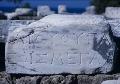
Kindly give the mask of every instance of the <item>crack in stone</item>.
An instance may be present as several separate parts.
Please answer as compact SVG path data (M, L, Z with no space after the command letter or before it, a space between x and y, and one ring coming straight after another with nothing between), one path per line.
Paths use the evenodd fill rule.
M33 28L28 34L29 35L27 35L17 38L10 40L9 43L11 43L17 41L17 40L25 38L33 34L34 32Z

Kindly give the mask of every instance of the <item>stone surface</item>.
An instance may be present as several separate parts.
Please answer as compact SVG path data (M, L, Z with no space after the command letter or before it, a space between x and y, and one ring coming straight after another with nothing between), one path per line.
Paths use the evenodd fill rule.
M0 84L12 84L12 81L10 75L4 72L0 72Z
M65 80L64 79L66 78L60 75L55 75L57 76L52 76L48 77L48 76L42 78L41 82L39 83L42 84L65 84Z
M63 73L82 74L103 73L106 73L112 70L113 59L114 51L114 45L111 40L109 35L108 28L107 24L104 22L104 18L102 16L92 15L50 15L40 20L30 24L26 28L22 27L15 30L8 36L8 38L6 46L6 71L9 73L15 73L36 74L56 74Z
M120 84L120 80L108 80L101 83L102 84Z
M33 13L32 9L28 8L18 8L14 11L16 12L9 13L5 13L5 15L6 15L8 20L18 20L19 18L19 16L32 16L33 14Z
M19 28L19 26L25 26L35 21L33 20L0 20L0 42L5 42L8 35L8 33L14 32L13 31L17 28Z
M42 78L38 76L34 77L27 76L25 77L21 77L20 79L16 79L16 80L15 84L41 84L37 82L39 81L37 80L39 80Z
M120 19L116 19L114 20L108 20L109 24L111 27L111 29L113 40L115 43L116 47L116 51L114 57L114 66L113 66L115 74L116 72L119 73L120 71L120 67L118 67L120 64L120 60L119 62L120 58Z
M114 75L108 75L100 74L102 75L98 75L94 76L94 78L92 82L92 84L101 84L103 81L116 79L119 78Z
M53 11L52 12L49 6L38 6L37 11L37 16L39 17L43 16L41 17L49 15L56 13Z
M67 10L66 5L59 5L58 8L58 14L63 14L67 12Z
M107 7L105 11L105 16L109 19L118 19L119 18L120 20L120 7Z
M95 14L96 13L95 10L95 6L91 6L87 7L85 12L82 14Z
M66 75L65 84L77 84L77 79L75 75L68 75L67 77Z
M119 37L120 37L120 19L115 19L117 20L108 20L109 24L110 24L111 28L112 31L114 36Z
M103 74L99 74L94 76L84 75L64 75L66 74L60 75L50 75L46 76L44 75L38 76L30 75L32 76L18 74L16 75L11 75L10 77L10 74L5 73L7 72L0 72L0 84L119 84L120 76L120 74L107 75Z
M77 75L78 84L92 84L92 82L94 78L95 77L84 75L79 75L78 77Z

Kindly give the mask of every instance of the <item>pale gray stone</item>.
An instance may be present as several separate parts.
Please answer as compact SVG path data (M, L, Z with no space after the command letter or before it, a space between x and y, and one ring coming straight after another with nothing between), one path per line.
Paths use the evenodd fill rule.
M12 84L12 81L10 75L4 72L0 72L0 84Z
M8 35L8 33L14 32L13 31L17 28L19 28L19 26L25 26L35 21L36 20L0 20L0 42L5 42Z
M56 76L52 76L48 77L48 76L42 78L44 79L42 79L40 84L65 84L65 77L64 77L61 75L54 75Z
M91 5L93 6L89 6L85 9L87 10L81 14L96 14L95 10L95 6Z
M97 75L95 76L92 84L101 84L103 81L116 79L118 78L114 75L108 75L100 74L102 75Z
M56 12L52 11L51 11L50 7L46 5L42 6L38 6L37 11L37 16L40 17L41 17L53 14Z
M59 5L58 8L58 14L63 14L67 12L67 8L66 5Z
M42 19L31 24L24 28L25 27L18 28L11 33L8 37L7 43L6 46L6 71L9 73L16 73L37 74L56 74L63 73L82 74L103 73L111 72L113 64L114 48L115 47L109 35L109 29L108 24L104 22L104 17L95 15L51 15Z
M19 19L19 16L29 16L33 15L33 10L29 8L16 8L15 12L9 13L5 13L5 15L6 15L8 20L15 20Z
M75 75L68 75L67 77L66 75L65 84L77 84L77 79Z
M85 75L79 75L77 76L78 84L92 84L94 77Z
M120 19L120 7L106 7L105 14L105 16L109 19Z
M16 83L14 84L38 84L38 80L40 80L42 78L38 76L34 77L31 77L27 76L25 77L21 77L20 79L16 79ZM40 84L40 83L39 82L39 84Z

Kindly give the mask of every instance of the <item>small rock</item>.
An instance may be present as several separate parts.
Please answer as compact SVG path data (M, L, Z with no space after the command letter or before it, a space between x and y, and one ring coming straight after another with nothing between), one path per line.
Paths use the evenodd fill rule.
M68 75L67 77L66 75L65 84L76 84L77 83L77 79L76 79L75 75Z
M0 84L12 84L12 81L10 75L8 75L8 74L4 72L0 72Z
M19 79L16 79L16 84L37 84L38 81L40 81L41 77L37 76L36 77L32 77L26 76L27 77L23 77Z
M42 79L40 84L65 84L65 79L64 81L65 78L64 77L60 75L55 75L57 76L51 76L49 77L47 76Z
M93 76L82 75L78 75L77 77L78 81L78 84L92 84L93 78Z
M96 75L94 78L93 83L91 84L100 84L104 81L107 80L111 80L116 79L118 78L113 75Z

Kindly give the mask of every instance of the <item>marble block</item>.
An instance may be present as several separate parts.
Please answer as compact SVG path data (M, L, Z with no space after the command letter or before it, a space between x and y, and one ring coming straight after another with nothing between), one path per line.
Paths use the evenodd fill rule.
M6 45L6 72L8 73L12 73L19 74L17 73L28 74L58 74L62 73L83 74L102 73L106 73L112 70L114 51L114 44L110 38L108 30L109 28L107 24L104 20L104 17L97 15L61 15L53 14L55 15L50 15L38 21L32 23L28 25L24 28L25 27L18 28L11 33L8 37Z

